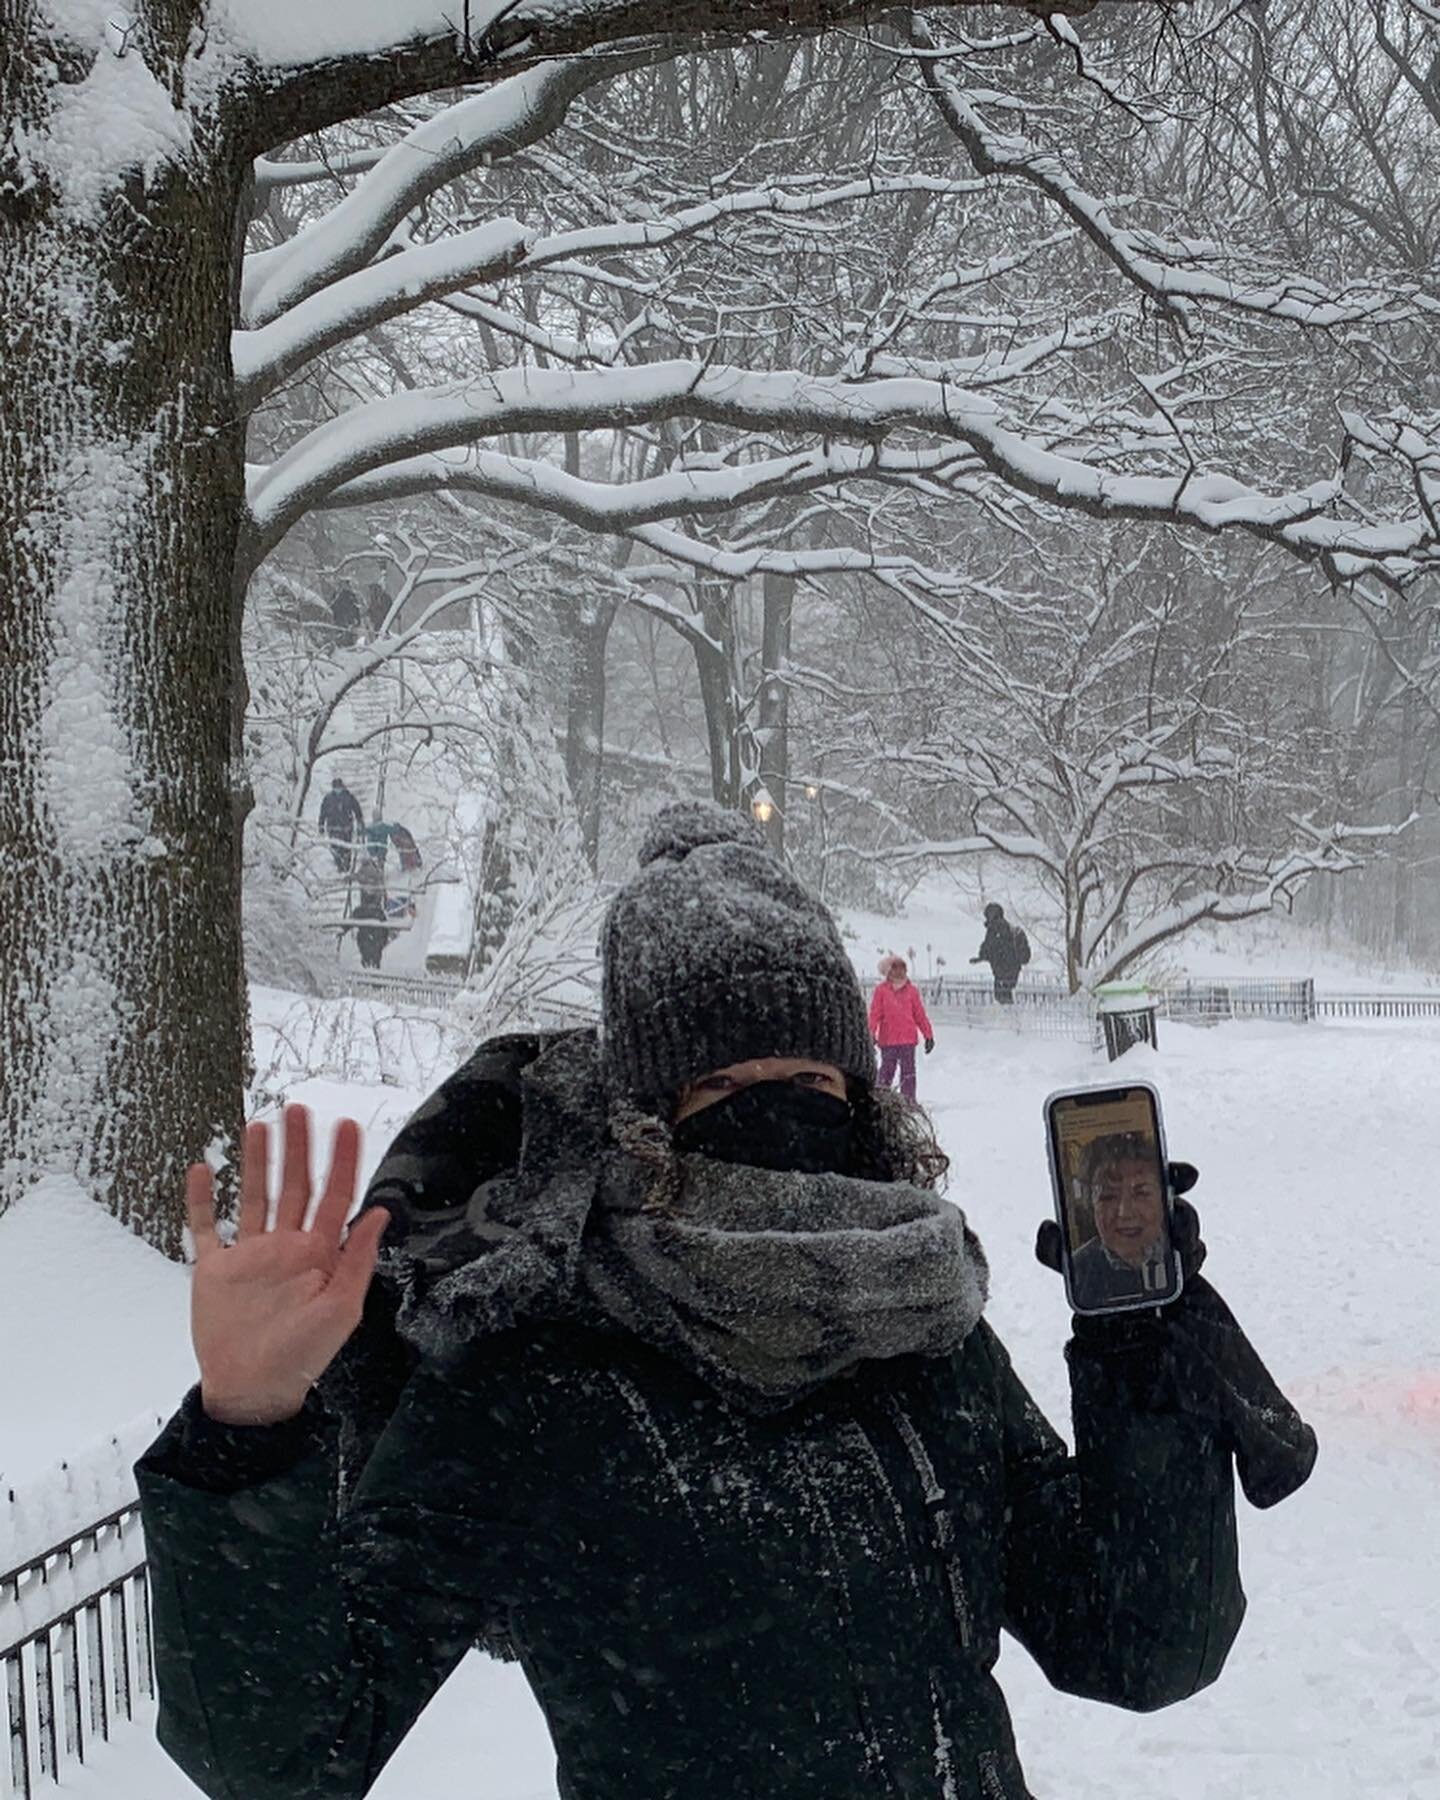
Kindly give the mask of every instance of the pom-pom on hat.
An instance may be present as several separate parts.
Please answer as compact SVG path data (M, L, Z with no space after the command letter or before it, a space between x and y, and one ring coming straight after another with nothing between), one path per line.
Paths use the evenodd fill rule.
M651 822L641 843L639 872L613 899L603 928L603 1063L611 1093L634 1100L662 1104L697 1076L751 1058L788 1055L832 1063L853 1077L872 1079L874 1052L859 983L831 914L787 870L752 819L705 802L683 802L664 808Z

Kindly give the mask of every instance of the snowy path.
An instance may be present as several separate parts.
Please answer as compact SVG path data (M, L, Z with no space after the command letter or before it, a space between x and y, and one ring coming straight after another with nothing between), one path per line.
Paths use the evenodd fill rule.
M1211 1250L1210 1273L1322 1434L1321 1462L1308 1489L1271 1514L1242 1510L1243 1559L1251 1612L1220 1684L1189 1704L1141 1718L1056 1696L1019 1651L1006 1651L1001 1669L1033 1791L1044 1800L1440 1800L1440 1552L1434 1544L1440 1465L1440 1228L1432 1192L1440 1137L1440 1028L1258 1026L1166 1031L1161 1055L1142 1065L1162 1086L1172 1149L1202 1166L1198 1200ZM922 1067L922 1084L956 1164L952 1191L979 1228L994 1267L992 1317L1046 1410L1065 1421L1064 1307L1056 1282L1030 1260L1029 1244L1048 1199L1038 1120L1041 1097L1054 1086L1103 1078L1104 1067L1079 1048L989 1033L954 1034ZM41 1237L15 1215L0 1224L8 1292L54 1281L83 1235L85 1328L63 1348L64 1386L38 1367L30 1396L37 1414L58 1408L91 1434L109 1420L175 1399L188 1376L179 1291L170 1269L130 1267L130 1248L71 1221ZM469 1791L496 1800L555 1800L544 1728L515 1672L469 1658L374 1790L381 1800L446 1800ZM61 1790L105 1800L178 1800L194 1792L138 1729ZM125 1343L132 1383L106 1373L103 1418L75 1400L75 1365ZM407 1104L394 1090L360 1089L351 1104L382 1133ZM40 1327L39 1299L25 1306L28 1330ZM106 1268L120 1274L108 1313ZM0 1362L9 1344L9 1321L0 1321ZM313 1097L335 1107L340 1090Z

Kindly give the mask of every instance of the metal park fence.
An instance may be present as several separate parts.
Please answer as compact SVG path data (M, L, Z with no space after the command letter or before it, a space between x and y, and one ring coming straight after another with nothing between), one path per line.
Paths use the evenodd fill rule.
M1333 994L1316 997L1317 1015L1322 1018L1347 1020L1366 1019L1407 1019L1440 1018L1440 993L1419 994L1383 993L1365 994Z
M1009 1005L997 1004L989 978L958 976L918 981L927 1009L951 1021L976 1029L1010 1029L1050 1037L1099 1042L1095 1003L1088 994L1072 995L1060 982L1041 978L1022 978Z
M132 1501L0 1576L0 1680L4 1686L7 1749L0 1792L19 1800L32 1800L44 1785L60 1786L67 1765L84 1761L97 1743L107 1741L118 1724L132 1719L138 1702L155 1694L148 1579L137 1502Z
M1148 1000L1159 1020L1208 1026L1233 1021L1265 1020L1307 1024L1319 1021L1404 1020L1440 1019L1440 990L1428 993L1319 993L1312 978L1226 978L1159 981L1148 988ZM965 976L920 981L927 1006L949 1023L984 1029L1007 1029L1101 1043L1100 1008L1090 994L1072 995L1054 978L1022 976L1009 1007L996 1003L989 979Z
M1432 993L1318 993L1313 978L1175 978L1148 986L1148 1001L1159 1020L1205 1026L1237 1021L1269 1020L1305 1024L1320 1020L1407 1019L1440 1018L1440 989ZM1102 1045L1101 1011L1093 994L1073 994L1055 977L1022 975L1008 1006L997 1003L989 977L963 975L925 978L918 982L928 1008L946 1021L974 1029L1003 1029ZM348 994L387 1001L397 1008L445 1011L455 1000L464 986L457 977L440 975L398 975L348 970L342 980ZM556 1006L545 1022L563 1026L585 1021L574 1008Z
M433 975L406 975L360 970L347 970L342 978L344 991L349 994L390 1001L393 1005L438 1010L443 1010L452 1004L462 989L462 982L456 977Z
M1267 1019L1306 1024L1317 1018L1315 985L1312 979L1237 978L1222 980L1183 980L1157 984L1152 990L1160 1016L1180 1022L1206 1024L1248 1019Z
M928 1007L947 1021L981 1029L1007 1029L1101 1045L1102 1040L1101 1009L1092 994L1071 994L1063 984L1051 978L1022 976L1008 1005L996 1002L990 979L963 975L919 982ZM1210 1025L1234 1020L1271 1019L1303 1024L1322 1016L1323 1007L1311 979L1236 978L1228 980L1189 980L1158 983L1149 989L1146 1003L1160 1019L1190 1024ZM1434 1008L1440 1014L1439 995Z

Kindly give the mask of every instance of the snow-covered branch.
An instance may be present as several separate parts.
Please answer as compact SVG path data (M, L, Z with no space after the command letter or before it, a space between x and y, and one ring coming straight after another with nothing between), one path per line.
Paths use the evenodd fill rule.
M1226 252L1218 242L1168 238L1118 225L1106 204L1083 187L1058 157L1023 138L1000 130L987 121L975 96L965 90L946 61L927 56L920 65L937 108L980 173L1019 180L1043 194L1065 214L1116 269L1181 326L1189 326L1194 304L1210 303L1311 328L1332 329L1362 322L1389 323L1418 316L1440 317L1440 300L1418 281L1392 284L1364 282L1333 291L1311 276L1293 272L1277 278L1225 274ZM911 41L926 51L941 47L922 15L908 15Z
M1339 823L1317 824L1312 816L1292 819L1295 842L1268 855L1239 845L1228 851L1196 851L1194 866L1219 865L1225 873L1227 885L1204 887L1160 911L1149 913L1090 965L1089 983L1094 987L1127 974L1162 945L1206 921L1233 923L1267 914L1288 901L1313 877L1349 874L1365 866L1365 852L1399 835L1405 826L1354 827Z
M269 321L236 333L233 355L241 407L248 411L307 361L381 323L463 289L579 262L668 246L746 216L805 219L861 201L923 195L952 197L972 191L979 184L913 174L893 177L870 176L818 189L807 182L796 192L779 185L734 193L644 220L618 220L530 239L519 222L503 219L433 242L393 248L379 263L337 275L280 310L276 303L285 279L305 270L307 253L314 273L312 234L324 235L325 219L280 250L258 252L248 261L246 279L258 313ZM1103 336L1081 327L1068 342L1066 333L1052 334L1009 355L973 358L977 385L992 385L1017 377L1059 349L1080 347ZM271 258L293 252L279 270L271 269ZM342 213L352 203L348 198L334 212Z
M339 279L283 311L267 325L234 333L233 356L239 407L247 412L311 359L388 320L465 285L496 280L522 262L529 244L525 228L514 220L499 219L432 244L416 246Z
M917 428L967 448L1006 486L1062 509L1103 517L1171 521L1212 533L1238 531L1278 544L1345 580L1376 568L1402 575L1440 563L1440 546L1424 513L1383 524L1354 523L1341 512L1344 495L1339 481L1321 481L1297 492L1270 494L1221 473L1119 473L1058 451L1009 425L997 403L976 392L908 377L859 382L788 371L766 372L672 361L642 367L583 371L519 368L375 401L313 430L269 467L253 472L248 493L257 541L268 548L281 540L298 518L346 485L403 458L448 451L514 433L620 429L685 417L748 430L771 430L880 446L891 433Z
M343 279L366 269L411 212L448 183L498 157L509 156L554 131L577 96L598 80L610 78L638 59L593 60L547 63L487 88L435 113L390 147L342 200L286 243L247 257L242 280L241 315L244 325L255 331Z

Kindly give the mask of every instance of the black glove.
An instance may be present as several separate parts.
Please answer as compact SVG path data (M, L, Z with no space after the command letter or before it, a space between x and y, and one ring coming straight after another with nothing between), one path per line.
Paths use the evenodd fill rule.
M927 1037L924 1041L924 1050L927 1055L933 1052L935 1044L933 1037Z
M1223 1300L1199 1272L1206 1254L1195 1208L1179 1197L1194 1186L1199 1175L1191 1164L1170 1163L1167 1170L1173 1197L1172 1241L1185 1275L1181 1297L1166 1305L1098 1316L1074 1315L1068 1355L1078 1396L1094 1387L1085 1365L1139 1412L1187 1414L1211 1422L1222 1442L1232 1450L1246 1499L1261 1509L1275 1504L1300 1487L1311 1472L1317 1452L1316 1436L1281 1392ZM1060 1226L1048 1220L1037 1231L1036 1256L1049 1269L1060 1271Z

